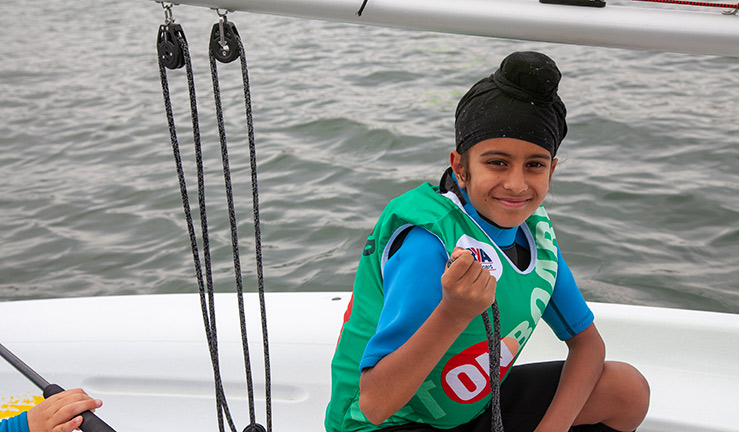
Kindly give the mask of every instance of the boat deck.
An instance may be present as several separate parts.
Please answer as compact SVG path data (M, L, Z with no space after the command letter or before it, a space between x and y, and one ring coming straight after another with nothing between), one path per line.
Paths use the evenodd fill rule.
M106 297L8 302L0 304L3 344L48 380L66 388L81 387L105 402L97 414L117 430L130 432L145 431L217 430L213 378L197 294ZM597 325L607 344L609 359L628 361L638 367L650 381L652 397L650 412L640 432L736 431L736 402L739 398L739 315L645 307L592 303ZM330 364L349 293L276 293L267 295L272 377L273 429L279 431L322 431L324 411L330 392ZM233 294L217 294L219 344L222 372L235 422L242 430L249 420L236 301ZM264 423L264 406L261 325L256 294L246 294L250 347L255 378L258 419ZM0 361L0 404L4 413L40 392L8 365ZM540 326L518 362L563 358L567 351L546 326Z

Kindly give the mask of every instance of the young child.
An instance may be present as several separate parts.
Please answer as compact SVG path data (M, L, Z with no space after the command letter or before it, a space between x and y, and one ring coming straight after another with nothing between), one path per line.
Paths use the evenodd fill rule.
M605 361L605 347L589 310L560 251L549 218L541 206L557 164L556 153L567 131L565 107L557 93L561 73L550 58L537 52L516 52L504 59L496 73L476 83L460 101L456 113L456 149L450 153L451 166L437 187L425 184L389 202L368 240L357 270L353 295L332 364L332 393L325 420L326 431L491 431L492 408L487 339L481 314L497 301L500 323L500 408L505 431L632 431L642 422L648 409L649 387L643 376L629 364ZM565 361L512 366L541 317L567 345L569 352Z
M29 410L11 418L5 419L0 422L0 432L70 432L79 428L82 423L81 413L101 407L102 401L90 398L82 389L73 389L64 391L51 396Z

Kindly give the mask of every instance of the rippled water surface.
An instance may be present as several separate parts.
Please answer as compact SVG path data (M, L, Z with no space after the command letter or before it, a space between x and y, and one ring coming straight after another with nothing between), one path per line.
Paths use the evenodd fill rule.
M349 290L364 241L386 201L423 181L436 181L446 166L453 139L453 116L457 100L471 84L491 72L511 50L541 50L555 59L563 72L560 94L568 106L570 127L547 205L566 258L588 300L739 312L739 59L645 52L499 40L236 13L229 16L239 29L247 49L257 145L266 285L272 291ZM164 112L155 49L156 32L164 16L159 4L140 1L106 2L49 0L22 5L0 2L0 177L0 300L147 293L192 292L197 290ZM206 46L216 13L202 8L176 6L174 16L184 28L192 50L208 184L209 215L218 291L233 290L230 243ZM248 289L255 288L250 172L240 75L236 62L219 67L236 195L244 276ZM168 73L190 189L194 190L192 143L183 70Z

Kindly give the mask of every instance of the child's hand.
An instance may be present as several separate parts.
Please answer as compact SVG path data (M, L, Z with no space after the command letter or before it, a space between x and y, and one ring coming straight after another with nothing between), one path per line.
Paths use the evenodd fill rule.
M76 429L81 425L82 421L81 413L89 410L91 411L102 406L102 401L90 397L81 389L73 389L64 391L49 397L28 411L27 415L29 432L71 432Z
M470 251L458 247L453 250L448 264L441 278L443 293L442 304L452 316L469 321L476 316L481 314L494 302L497 283L496 279L474 259Z

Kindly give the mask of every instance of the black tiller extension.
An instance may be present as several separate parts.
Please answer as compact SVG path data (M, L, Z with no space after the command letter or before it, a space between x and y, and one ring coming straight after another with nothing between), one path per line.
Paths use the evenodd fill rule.
M57 384L51 384L4 346L0 343L0 355L10 364L34 384L42 390L44 399L65 390ZM115 430L90 411L86 411L81 414L83 421L79 429L85 432L115 432Z

